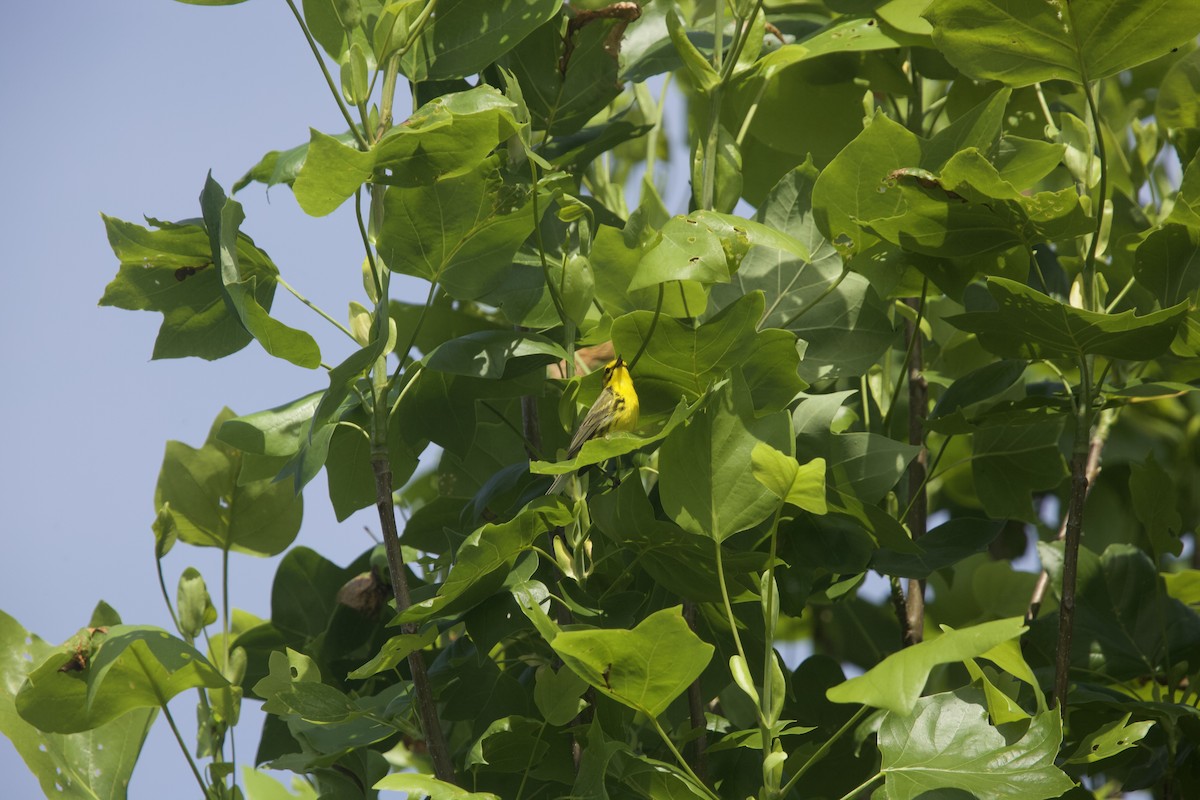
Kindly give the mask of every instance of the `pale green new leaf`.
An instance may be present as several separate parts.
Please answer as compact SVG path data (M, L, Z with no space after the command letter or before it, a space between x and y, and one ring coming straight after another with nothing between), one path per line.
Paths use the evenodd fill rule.
M831 701L839 703L859 703L889 710L898 715L910 714L916 705L930 673L935 666L979 657L999 644L1019 637L1026 629L1021 618L1009 618L947 632L937 637L903 649L889 656L864 674L832 687L825 693Z
M561 631L553 639L550 644L568 667L598 691L654 719L702 673L715 649L695 635L683 618L680 606L658 611L644 619L632 630L597 629Z

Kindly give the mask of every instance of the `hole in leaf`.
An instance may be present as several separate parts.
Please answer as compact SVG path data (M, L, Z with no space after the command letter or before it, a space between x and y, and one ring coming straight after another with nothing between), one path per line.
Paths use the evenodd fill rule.
M298 678L299 672L298 674L298 669L293 666L289 668L291 673L292 678Z

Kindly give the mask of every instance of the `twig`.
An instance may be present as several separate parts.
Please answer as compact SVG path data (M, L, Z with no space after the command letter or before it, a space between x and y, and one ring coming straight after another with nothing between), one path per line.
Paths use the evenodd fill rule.
M1085 475L1089 494L1101 470L1101 454L1109 432L1116 417L1114 410L1102 412L1100 421L1092 437L1090 444ZM1025 624L1029 625L1036 619L1043 603L1049 584L1049 576L1047 571L1042 569L1030 599L1025 617ZM1055 540L1062 541L1066 539L1068 518L1064 516Z
M905 302L918 310L917 320L906 323L906 333L911 343L911 356L908 365L909 417L908 434L909 444L921 448L908 468L909 503L907 513L907 522L915 542L926 532L928 508L926 489L926 477L928 462L928 450L923 446L924 426L928 402L928 386L923 374L923 357L922 336L919 325L924 308L927 279L920 299L910 298ZM906 601L907 637L906 644L916 644L923 640L925 602L925 580L909 579Z
M383 448L373 447L371 459L376 481L376 503L381 525L393 591L398 612L402 612L411 606L411 602L395 517L392 493L392 473L385 442ZM430 689L429 679L422 651L416 649L408 657L417 709L421 727L437 778L448 783L457 784L455 773ZM418 633L418 625L407 623L401 627L405 635ZM381 398L376 398L376 404L381 403ZM386 409L386 401L381 405Z

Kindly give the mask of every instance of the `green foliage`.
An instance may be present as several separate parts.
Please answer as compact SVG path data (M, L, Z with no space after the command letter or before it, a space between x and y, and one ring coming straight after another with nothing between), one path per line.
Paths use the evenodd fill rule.
M100 303L164 315L153 356L223 358L256 339L271 356L328 373L304 396L241 417L223 409L201 448L169 442L155 493L154 544L158 577L180 636L121 621L101 606L91 626L57 649L0 615L0 724L48 793L121 798L147 728L172 697L196 689L199 724L191 771L207 798L372 798L385 789L428 798L761 798L874 797L1097 798L1144 788L1163 798L1199 793L1200 574L1179 560L1196 543L1200 266L1200 7L1190 0L830 0L824 3L305 0L296 11L349 129L264 155L234 187L286 184L314 218L351 204L360 228L345 251L364 265L339 362L324 364L314 336L270 316L281 269L246 235L242 206L208 177L196 220L103 221L119 268ZM279 559L266 620L236 609L192 567L182 568L172 603L164 571L177 543ZM338 519L375 505L385 541L344 567L294 543L302 517L301 495L323 469ZM599 435L564 459L575 421L606 390L600 367L619 354L631 367L640 413L637 429ZM254 767L238 775L229 738L245 698L267 712ZM1032 545L1048 578L1046 597L1020 565ZM394 274L425 286L424 302L396 296ZM663 201L690 177L693 195L685 208ZM415 98L411 116L393 120L397 90ZM546 496L548 477L569 474L568 494ZM295 792L256 768L293 771ZM687 101L687 120L670 115L676 97ZM658 100L648 80L670 77Z

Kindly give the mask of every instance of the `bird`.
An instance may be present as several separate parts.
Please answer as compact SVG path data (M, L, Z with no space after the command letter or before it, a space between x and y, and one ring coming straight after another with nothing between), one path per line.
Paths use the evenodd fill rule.
M639 402L629 366L619 355L604 367L602 382L602 391L577 428L569 445L566 458L570 460L577 456L586 442L614 431L626 431L636 429L639 413ZM572 473L565 473L556 477L547 494L555 494L561 490Z

